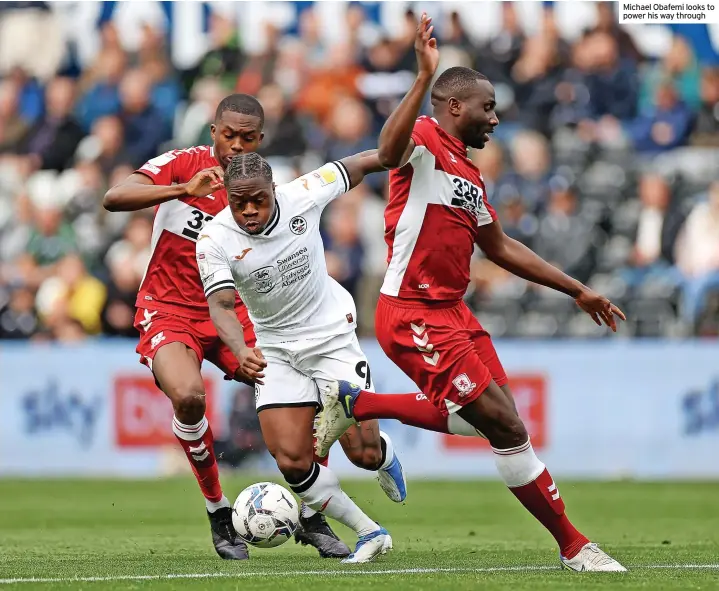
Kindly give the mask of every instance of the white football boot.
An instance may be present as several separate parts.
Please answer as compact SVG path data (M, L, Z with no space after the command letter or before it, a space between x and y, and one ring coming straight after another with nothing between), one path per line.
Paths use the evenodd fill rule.
M378 556L385 554L393 548L391 537L385 528L380 527L380 529L359 538L354 552L340 562L347 564L370 562Z
M574 558L568 559L560 555L560 559L564 568L579 572L585 571L604 572L625 572L628 570L603 551L594 543L587 543Z
M323 408L317 416L315 421L316 449L318 457L326 457L334 443L353 425L357 423L352 414L355 399L360 393L359 387L344 381L330 383L323 399Z

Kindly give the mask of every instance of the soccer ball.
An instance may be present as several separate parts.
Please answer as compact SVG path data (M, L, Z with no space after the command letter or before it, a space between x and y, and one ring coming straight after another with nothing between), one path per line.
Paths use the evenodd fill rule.
M247 543L262 548L271 548L279 546L292 537L298 525L299 517L298 505L293 495L283 487L275 483L267 482L261 482L249 486L240 493L233 506L232 517L233 524L239 536Z

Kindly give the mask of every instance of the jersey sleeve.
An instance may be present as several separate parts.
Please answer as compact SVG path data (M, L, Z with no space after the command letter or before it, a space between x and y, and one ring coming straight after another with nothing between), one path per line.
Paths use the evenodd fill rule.
M233 279L229 261L226 254L213 238L206 234L201 235L196 244L196 259L206 298L214 293L223 289L235 289L235 284Z
M300 198L304 197L313 205L321 209L327 206L331 201L350 190L350 177L346 167L341 161L334 161L324 165L316 170L300 177L288 185L292 188L290 192Z
M134 172L142 174L151 178L156 185L170 185L178 181L178 169L181 164L178 159L181 155L180 150L173 150L165 153L149 160Z
M480 211L477 217L477 225L481 226L489 224L497 220L498 218L495 210L491 204L486 200L486 194L480 205Z
M416 120L411 137L415 145L414 149L408 160L408 163L415 163L421 158L424 153L432 151L432 147L436 142L436 133L434 126L429 118L422 116Z

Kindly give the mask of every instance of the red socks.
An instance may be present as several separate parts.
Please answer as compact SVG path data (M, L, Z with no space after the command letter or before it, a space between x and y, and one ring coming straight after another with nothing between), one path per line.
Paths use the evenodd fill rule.
M555 537L564 558L573 558L589 540L575 528L566 515L564 503L551 476L545 466L536 456L529 441L513 449L493 449L498 471L511 491L528 511ZM450 433L447 416L443 415L422 393L406 394L376 394L363 390L356 400L354 407L354 417L359 421L375 419L396 419L407 425L441 433Z
M508 449L493 449L497 469L509 489L522 504L553 536L559 545L563 557L573 558L589 540L572 525L565 513L565 505L553 480L545 466L536 456L529 440L520 446Z
M533 481L520 487L511 487L510 490L522 504L553 536L559 545L562 556L566 558L573 558L589 540L576 529L565 514L565 505L546 467L541 474Z
M176 416L173 420L173 431L185 452L203 494L207 500L216 503L222 499L223 495L219 479L219 472L214 451L214 441L212 432L206 417L202 418L200 422L194 425L186 425L178 421Z
M407 425L431 431L443 433L449 433L447 424L448 418L428 400L426 396L420 392L409 394L377 394L369 392L363 390L356 400L354 408L354 417L359 421L375 419L393 419L398 420Z

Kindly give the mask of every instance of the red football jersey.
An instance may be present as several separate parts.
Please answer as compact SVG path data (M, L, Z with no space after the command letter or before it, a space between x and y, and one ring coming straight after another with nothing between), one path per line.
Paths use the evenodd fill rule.
M226 192L224 188L206 197L185 197L165 202L156 207L151 244L151 256L136 301L136 307L164 311L183 317L201 319L209 318L209 312L196 260L196 242L203 226L228 205ZM168 185L187 182L199 171L219 164L214 155L214 149L208 145L179 150L170 151L149 161L136 171L152 179L156 185ZM237 305L242 305L238 296Z
M469 281L470 263L479 227L493 222L496 218L495 210L486 202L485 186L480 172L467 156L467 148L461 141L442 130L435 119L423 116L417 120L412 135L416 146L407 164L390 172L390 196L385 212L385 239L388 246L388 267L381 290L383 294L411 300L428 301L459 301L465 294Z

